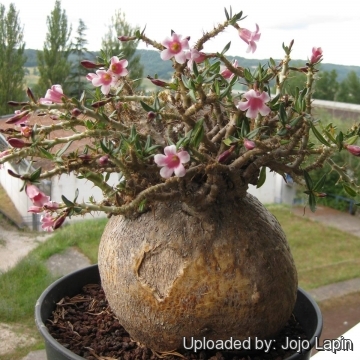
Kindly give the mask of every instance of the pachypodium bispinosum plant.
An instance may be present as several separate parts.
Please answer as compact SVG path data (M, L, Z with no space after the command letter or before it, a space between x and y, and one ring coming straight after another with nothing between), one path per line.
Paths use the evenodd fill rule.
M311 171L328 164L339 173L341 181L350 195L356 196L360 189L348 175L345 168L332 160L332 154L345 149L354 156L360 156L360 147L356 144L360 131L356 124L345 133L323 123L313 115L312 106L313 87L323 55L321 47L313 47L308 60L301 68L290 67L290 56L295 41L283 46L285 54L281 62L270 58L267 66L260 65L254 70L244 68L236 61L226 57L230 43L217 53L205 53L205 44L229 27L233 27L248 46L244 51L254 52L260 40L259 26L252 32L238 25L244 18L242 12L235 14L225 9L226 20L191 45L191 38L174 32L159 44L139 31L132 37L119 34L119 41L142 41L158 50L163 61L172 61L174 71L171 80L162 80L149 75L148 79L158 88L151 93L140 88L128 76L128 61L120 56L102 54L95 63L84 59L83 66L91 70L87 77L93 88L79 99L71 98L64 94L61 85L55 83L47 92L44 98L36 99L31 90L26 90L30 101L22 103L9 102L21 108L6 122L14 125L14 130L8 138L9 148L0 154L0 163L11 162L27 159L35 165L37 159L43 158L53 163L53 170L45 171L36 167L27 173L18 174L9 169L10 174L24 180L24 188L34 205L28 210L36 213L44 212L43 226L47 231L59 227L68 216L85 214L94 211L103 211L111 215L132 215L150 208L153 201L170 201L179 200L199 211L214 203L218 195L231 186L234 196L243 196L249 184L263 185L267 168L283 176L290 175L296 182L305 186L311 210L315 209L317 197L325 196L321 190L326 177L315 183L311 179ZM63 203L55 204L35 186L42 180L70 172L87 179L102 190L104 198L98 203L92 198L85 202L63 198ZM291 71L306 73L305 87L287 92L285 85ZM36 124L36 117L48 113L54 121L53 125L41 126ZM87 145L71 153L65 151L68 144L87 139ZM107 183L110 173L119 173L119 182L112 187ZM66 136L54 137L51 133L61 129L68 131ZM246 85L247 90L241 92L233 90L236 84ZM272 83L276 89L271 93ZM58 150L60 143L65 147Z

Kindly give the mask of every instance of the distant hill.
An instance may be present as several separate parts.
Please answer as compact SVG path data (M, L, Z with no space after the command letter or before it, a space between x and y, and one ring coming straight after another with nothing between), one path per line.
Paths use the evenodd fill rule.
M168 79L172 71L171 61L162 61L158 51L140 49L135 52L141 56L141 62L144 67L144 76L157 74L159 78ZM321 70L326 71L336 70L338 74L337 82L342 82L350 71L355 71L358 77L360 77L360 66L351 66L323 63L321 65ZM268 64L268 59L263 59L259 60L253 59L248 59L241 57L233 57L229 56L229 60L237 59L239 65L245 68L250 68L258 66L259 63L264 64ZM25 64L26 67L33 67L37 66L37 58L36 54L37 50L31 49L25 49L25 55L27 56L27 60ZM292 64L300 63L305 64L306 60L292 60ZM75 61L75 56L69 59ZM92 58L90 54L88 58Z

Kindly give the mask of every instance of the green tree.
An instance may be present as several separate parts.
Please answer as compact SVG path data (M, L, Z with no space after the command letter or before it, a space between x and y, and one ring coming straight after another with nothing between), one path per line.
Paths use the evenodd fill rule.
M36 91L37 94L43 96L48 88L52 85L57 84L61 84L65 94L69 85L66 82L70 73L71 65L68 59L71 49L70 39L71 27L69 28L65 10L61 10L61 4L60 0L56 0L54 9L47 18L48 33L46 35L46 39L44 43L43 51L38 51L37 55L38 61L38 66L40 77Z
M126 42L122 42L118 40L118 36L133 36L139 28L132 28L130 24L126 21L125 16L121 11L122 10L117 10L112 18L106 34L102 40L102 48L105 52L111 56L117 55L121 55L122 58L126 58L129 62L129 66L128 66L130 78L135 79L142 78L143 74L143 67L140 62L140 56L134 54L137 47L137 42L132 41Z
M79 24L77 30L77 34L75 38L75 43L73 44L71 52L75 55L75 60L72 64L70 76L69 84L71 88L68 94L72 96L80 96L85 86L88 82L85 77L88 72L88 70L81 65L81 61L84 60L85 56L89 52L86 46L87 42L85 33L87 29L85 24L82 19L79 19Z
M349 103L360 104L360 81L355 71L350 71L352 72L349 72L345 80L343 80L340 84L338 93L336 97L337 101Z
M11 3L7 12L5 10L5 6L0 3L0 114L8 114L14 111L6 104L10 100L19 101L23 100L25 94L24 87L24 78L25 74L24 67L26 60L24 53L25 44L23 40L23 29L20 23L19 14L16 10L15 5Z
M339 84L337 80L338 73L335 69L331 71L321 71L318 76L320 78L315 82L315 87L314 98L319 99L325 100L334 101L337 92L339 88Z

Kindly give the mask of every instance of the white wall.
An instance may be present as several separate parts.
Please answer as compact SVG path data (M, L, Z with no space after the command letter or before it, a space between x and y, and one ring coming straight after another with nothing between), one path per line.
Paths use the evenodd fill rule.
M282 203L292 205L296 190L295 189L295 185L291 186L287 185L284 180L282 176L274 172L271 172L267 167L266 172L266 180L262 187L258 188L253 185L249 185L248 192L258 198L261 203L265 204Z
M96 201L101 201L103 197L101 190L93 185L92 182L85 179L79 179L72 173L70 174L63 174L52 179L51 190L51 200L57 202L62 202L61 196L64 195L68 200L73 201L75 196L76 188L80 191L76 202L89 202L89 199L92 195ZM106 217L106 214L102 212L96 213L88 214L84 217L80 216L74 216L69 220L77 220L85 218L98 217ZM117 174L111 174L108 183L111 186L118 183L119 179Z
M18 166L12 167L9 163L5 163L0 170L0 182L2 186L5 190L19 213L23 218L25 223L31 222L32 214L28 213L28 210L32 203L26 194L25 190L21 191L24 181L9 175L7 170L9 169L17 173L21 173Z

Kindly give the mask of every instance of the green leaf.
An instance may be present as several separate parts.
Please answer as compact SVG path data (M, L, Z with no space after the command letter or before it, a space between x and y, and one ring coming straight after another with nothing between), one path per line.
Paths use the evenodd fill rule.
M337 142L336 140L329 131L325 130L324 131L325 135L334 143L336 144Z
M319 141L320 142L325 145L331 147L331 146L328 141L324 138L316 128L312 122L313 121L309 121L310 126L315 136Z
M195 92L192 88L188 93L188 94L193 101L196 102L196 97Z
M347 139L346 142L348 145L352 145L355 144L359 137L359 135L354 135L356 136L353 136Z
M287 114L285 108L285 106L283 102L281 102L279 106L279 117L281 122L283 126L285 126L287 122Z
M293 127L297 125L299 121L303 118L302 114L301 116L299 116L291 120L292 121L288 124L292 127Z
M257 184L257 186L255 187L259 188L265 183L266 179L266 168L264 165L261 169Z
M250 124L248 119L247 118L243 118L241 126L241 136L243 137L247 137L248 134L250 130Z
M192 138L190 142L195 148L198 148L201 142L204 135L204 129L203 125L204 119L202 119L198 121L194 127L192 133Z
M144 110L148 112L153 111L151 112L156 112L156 110L147 104L142 101L140 101L140 103Z
M186 88L190 89L192 88L188 78L184 75L182 74L181 78L183 83Z
M198 76L199 74L199 72L195 61L193 61L193 71L195 76Z
M318 192L321 191L326 182L326 178L328 174L327 173L323 175L315 185L313 189L314 192Z
M224 8L225 14L227 20L230 20L230 17L226 8Z
M30 177L30 181L33 182L35 182L40 177L42 169L41 168L40 166L38 169L31 173Z
M341 151L343 147L343 143L344 137L342 132L340 131L338 135L336 136L336 140L339 150L340 151Z
M73 201L75 203L77 200L79 193L78 187L75 192L75 197Z
M315 212L316 210L316 198L314 194L312 193L310 193L309 196L309 205L312 212Z
M61 157L66 151L70 146L72 143L72 141L69 141L65 146L56 153L57 157Z
M224 55L229 49L231 45L231 40L224 48L221 53L221 55Z
M352 197L355 197L357 194L355 190L351 187L345 184L343 184L343 187L346 192Z
M67 207L72 207L75 205L63 195L61 196L62 200Z
M43 148L40 147L39 149L43 156L48 159L53 160L54 158L54 156L49 152Z
M303 172L305 181L306 183L306 187L307 185L308 190L313 191L313 182L308 172L304 170Z

